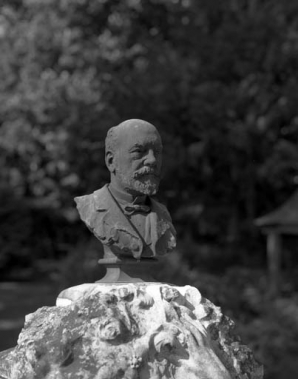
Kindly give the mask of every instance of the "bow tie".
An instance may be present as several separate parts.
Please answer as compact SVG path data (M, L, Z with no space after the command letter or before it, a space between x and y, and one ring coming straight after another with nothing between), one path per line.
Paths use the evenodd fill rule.
M145 214L149 213L151 209L150 206L137 204L129 204L124 207L124 214L130 216L134 214L135 213L145 213Z

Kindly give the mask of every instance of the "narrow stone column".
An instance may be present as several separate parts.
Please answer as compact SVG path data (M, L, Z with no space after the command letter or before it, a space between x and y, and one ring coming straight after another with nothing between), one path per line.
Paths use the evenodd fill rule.
M268 261L269 281L269 297L273 297L277 296L280 290L280 276L281 254L281 237L280 233L270 230L267 235L267 257Z
M103 265L106 269L106 273L104 277L96 282L99 283L126 283L151 282L155 282L155 280L152 276L152 272L157 266L160 261L156 258L142 258L140 261L130 257L118 257L111 251L110 247L105 245L104 248L104 258L98 261L99 265Z

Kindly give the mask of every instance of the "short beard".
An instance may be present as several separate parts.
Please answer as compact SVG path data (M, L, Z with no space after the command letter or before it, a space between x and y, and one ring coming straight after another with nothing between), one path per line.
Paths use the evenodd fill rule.
M118 171L117 175L119 178L123 186L127 192L133 195L137 194L141 194L151 196L155 195L157 193L159 186L159 179L158 177L154 177L150 178L143 176L138 177L138 179L137 179L133 177L127 177L127 174L121 173L123 172Z

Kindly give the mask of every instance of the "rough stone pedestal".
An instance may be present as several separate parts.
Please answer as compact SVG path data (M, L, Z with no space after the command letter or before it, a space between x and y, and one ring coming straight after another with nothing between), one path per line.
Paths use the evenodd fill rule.
M7 379L80 379L245 379L262 379L262 368L255 361L250 350L241 344L230 333L234 323L230 319L222 315L221 310L206 299L202 298L198 290L190 286L178 287L160 283L100 284L94 283L71 288L59 296L56 307L43 307L26 317L25 325L19 337L17 347L9 352L0 354L0 379Z

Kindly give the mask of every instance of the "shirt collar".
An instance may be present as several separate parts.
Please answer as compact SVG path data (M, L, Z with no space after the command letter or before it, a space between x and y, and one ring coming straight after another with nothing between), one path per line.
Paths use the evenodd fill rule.
M112 184L111 182L108 187L112 194L117 200L119 203L124 204L128 204L126 203L133 204L145 204L147 197L146 195L143 195L135 197L128 193L115 188Z

